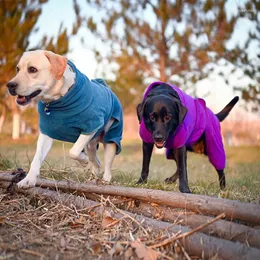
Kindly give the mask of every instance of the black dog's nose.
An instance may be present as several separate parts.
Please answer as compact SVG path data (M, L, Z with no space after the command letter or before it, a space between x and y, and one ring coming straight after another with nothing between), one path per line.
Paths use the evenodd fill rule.
M163 135L159 133L156 133L154 136L155 141L160 142L163 140Z
M9 91L11 95L16 95L16 89L18 85L16 82L13 82L11 81L7 83L7 86Z

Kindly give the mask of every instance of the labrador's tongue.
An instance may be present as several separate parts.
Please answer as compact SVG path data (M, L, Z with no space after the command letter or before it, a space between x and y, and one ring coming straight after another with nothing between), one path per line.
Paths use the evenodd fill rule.
M18 96L17 99L19 102L25 102L26 101L26 97L24 96Z

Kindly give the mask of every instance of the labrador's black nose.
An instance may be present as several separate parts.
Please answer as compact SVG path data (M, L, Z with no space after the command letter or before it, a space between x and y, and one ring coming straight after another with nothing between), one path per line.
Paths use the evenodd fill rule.
M16 94L16 89L18 85L16 82L13 82L11 81L7 83L8 91L9 89L10 94L15 96Z

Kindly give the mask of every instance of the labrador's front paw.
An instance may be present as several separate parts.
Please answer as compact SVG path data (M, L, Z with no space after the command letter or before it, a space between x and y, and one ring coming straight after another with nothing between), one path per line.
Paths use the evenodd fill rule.
M110 174L108 173L104 173L103 178L104 181L110 183L112 178L111 172Z
M34 187L36 185L37 177L28 176L22 180L21 181L17 183L18 188L21 188L26 189L32 187Z

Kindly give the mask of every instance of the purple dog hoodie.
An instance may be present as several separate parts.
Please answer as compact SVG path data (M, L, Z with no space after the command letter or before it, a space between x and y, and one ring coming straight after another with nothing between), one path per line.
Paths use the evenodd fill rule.
M202 99L198 98L194 98L188 95L177 87L167 83L174 90L178 93L181 102L188 110L185 118L181 125L180 124L174 134L170 134L165 144L166 150L166 155L167 159L173 159L168 149L179 148L185 145L188 146L194 144L200 138L203 133L205 133L206 145L206 149L209 160L214 167L218 170L223 170L225 167L226 157L221 136L220 127L220 123L218 119L215 115L210 109L206 107L206 102ZM140 127L140 136L144 142L150 143L154 143L151 132L146 128L143 118ZM163 84L163 82L153 82L147 89L144 94L144 101L152 88L158 85Z

